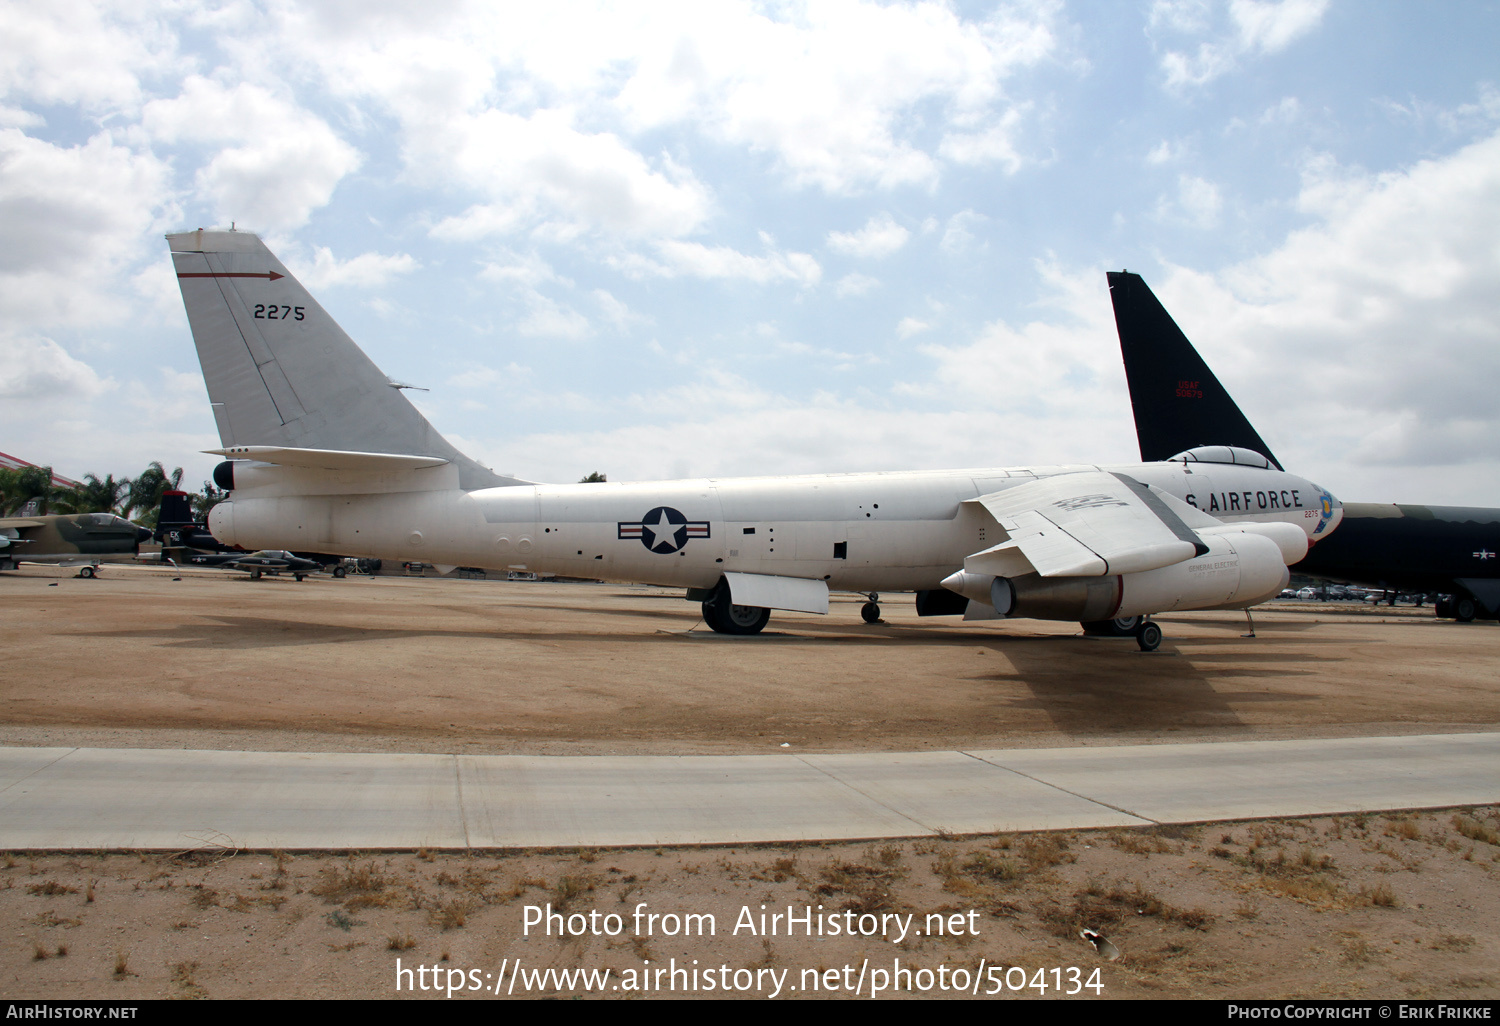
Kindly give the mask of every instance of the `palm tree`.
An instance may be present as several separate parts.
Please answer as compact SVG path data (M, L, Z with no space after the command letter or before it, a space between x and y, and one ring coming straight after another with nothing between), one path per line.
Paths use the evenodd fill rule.
M141 525L155 528L162 496L165 491L178 488L183 474L182 468L177 468L169 475L159 461L153 461L130 485L128 498L125 504L126 516L138 510L140 514L133 518Z
M46 514L48 500L53 493L51 467L27 466L15 469L0 468L0 513L10 516L32 499L40 499L40 512Z
M81 513L100 512L115 513L122 512L123 504L131 489L131 482L127 479L116 481L111 473L102 482L95 474L88 474L85 481L70 488L54 490L51 497L52 506L55 512L68 513Z

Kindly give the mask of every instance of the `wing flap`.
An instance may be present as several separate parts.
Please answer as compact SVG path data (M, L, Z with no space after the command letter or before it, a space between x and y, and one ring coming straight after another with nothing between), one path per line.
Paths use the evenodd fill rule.
M1145 485L1125 475L1100 470L1045 478L973 499L986 508L1010 537L1006 542L969 557L964 569L1004 576L1016 575L1000 571L1016 567L1015 548L1042 577L1087 576L1140 572L1178 563L1209 550L1204 542L1169 503Z

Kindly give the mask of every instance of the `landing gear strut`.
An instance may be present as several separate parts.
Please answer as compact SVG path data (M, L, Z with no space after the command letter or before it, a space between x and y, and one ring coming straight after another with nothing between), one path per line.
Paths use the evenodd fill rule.
M880 621L879 595L875 591L867 595L868 601L861 607L861 617L866 624L874 624Z

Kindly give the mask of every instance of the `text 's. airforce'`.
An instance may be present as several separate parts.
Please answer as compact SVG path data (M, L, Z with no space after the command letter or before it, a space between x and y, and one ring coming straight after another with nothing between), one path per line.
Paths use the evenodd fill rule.
M306 551L682 587L702 608L707 625L725 634L757 634L775 609L827 613L829 592L914 592L922 614L1077 620L1094 632L1135 633L1143 648L1155 648L1162 635L1148 615L1172 610L1245 608L1277 595L1311 542L1337 527L1343 509L1328 492L1244 450L1200 450L1191 458L1117 466L1088 465L543 486L500 476L461 453L429 424L253 233L201 230L167 236L223 446L215 479L232 493L209 518L214 537L246 548ZM879 617L872 600L863 615Z

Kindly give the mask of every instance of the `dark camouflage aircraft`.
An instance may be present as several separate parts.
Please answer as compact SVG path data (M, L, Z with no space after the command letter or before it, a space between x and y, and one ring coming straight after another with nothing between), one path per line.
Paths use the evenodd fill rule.
M12 570L21 562L81 566L80 576L93 577L102 562L131 560L138 554L140 544L152 538L152 531L111 513L86 513L82 514L0 518L0 570Z

